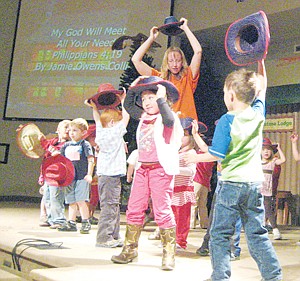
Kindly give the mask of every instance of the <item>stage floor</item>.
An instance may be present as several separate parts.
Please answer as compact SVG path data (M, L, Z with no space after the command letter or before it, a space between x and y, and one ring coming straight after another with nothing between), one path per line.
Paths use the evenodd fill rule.
M176 257L176 267L174 271L165 272L160 269L162 248L159 241L148 240L148 235L156 228L153 224L145 227L139 242L139 254L138 261L125 265L118 265L111 262L111 256L120 253L121 248L95 248L97 226L93 225L90 234L70 233L64 233L44 227L39 227L39 204L16 202L0 202L0 280L63 281L82 281L86 280L93 281L105 281L126 280L131 281L160 280L204 280L210 277L211 270L210 257L199 257L195 252L201 244L206 231L199 228L191 230L188 239L188 250L177 252ZM300 227L282 226L280 228L283 236L282 240L272 241L283 269L284 281L300 281L300 246L295 245L300 238ZM241 243L241 259L231 263L232 269L232 281L252 281L261 279L260 274L253 259L250 257L244 235L242 232ZM13 250L17 243L21 243L23 239L27 239L27 245L17 247L16 255L12 255ZM124 238L125 228L125 215L122 214L121 234ZM21 272L13 269L13 256L16 264L20 266ZM44 242L39 240L44 240L51 243L51 247L44 246ZM40 244L38 248L30 247L33 243ZM22 257L17 259L20 252Z

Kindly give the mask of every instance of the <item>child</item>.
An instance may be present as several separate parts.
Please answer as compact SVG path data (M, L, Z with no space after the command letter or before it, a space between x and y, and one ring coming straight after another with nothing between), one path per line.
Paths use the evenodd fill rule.
M180 120L184 131L184 135L182 139L182 145L179 151L179 157L180 173L175 176L174 191L172 201L172 209L175 217L176 223L176 237L177 249L186 249L187 245L187 239L190 228L191 206L196 204L193 181L196 171L196 164L192 163L187 165L183 162L183 156L189 154L196 154L195 148L195 143L192 134L192 118L181 118Z
M94 166L94 157L91 145L88 141L84 140L84 137L88 129L88 124L86 120L82 118L78 118L71 121L69 133L71 140L65 143L60 150L61 154L71 160L75 169L75 177L73 183L69 186L65 188L65 201L69 206L69 219L66 224L58 228L59 231L77 231L76 218L77 210L79 210L82 220L82 225L80 231L83 234L88 234L91 228L91 225L89 221L89 212L88 205L85 203L89 201L89 192Z
M196 205L192 206L191 215L191 228L196 228L197 222L197 214L200 221L200 227L203 229L207 229L208 225L208 217L207 200L208 194L211 190L210 187L210 183L215 162L198 162L196 165L196 173L194 179L194 191L196 198ZM199 149L196 150L197 153L200 154L207 152L207 145L205 141L199 136L198 128L198 124L195 119L192 124L193 125L192 130L193 137L198 141L197 145ZM202 133L206 132L207 128L202 132Z
M179 98L174 105L172 105L174 112L181 112L184 117L190 117L194 119L198 119L194 99L194 95L200 75L200 67L202 55L202 48L198 40L189 28L187 19L181 17L180 22L184 22L180 27L185 33L190 43L193 50L193 56L189 66L187 62L184 53L180 48L173 46L167 49L164 55L160 72L152 68L143 61L143 57L156 39L159 33L158 27L154 26L150 31L150 36L139 48L132 57L132 61L140 75L154 76L158 76L173 83L179 92Z
M295 160L296 161L300 161L300 153L298 151L297 144L299 137L297 133L293 133L290 138L290 139L292 143L292 150L293 156Z
M91 182L90 193L90 199L88 203L89 213L89 220L92 225L96 225L98 224L98 220L94 215L96 209L99 203L98 184L98 177L96 173L96 169L94 169L92 183ZM98 156L99 150L99 146L95 143L96 131L96 126L95 124L91 124L88 129L87 134L85 138L91 145L94 151L94 161L96 164L96 160Z
M47 212L47 221L50 225L50 229L55 229L61 226L66 223L65 211L64 200L64 193L62 187L60 188L47 184L44 180L42 173L41 172L39 179L39 184L43 186L43 197L42 201L45 203L45 207ZM51 156L54 156L59 153L60 150L64 143L69 140L69 128L70 120L64 120L58 123L57 132L58 136L51 139L47 139L43 136L40 140L41 144L45 151L44 159Z
M175 265L176 229L176 224L172 210L171 203L174 185L174 175L179 173L179 158L178 151L181 145L181 140L183 135L183 131L178 116L172 111L168 105L167 100L174 102L178 100L178 92L176 88L172 83L151 75L150 77L139 77L134 81L127 94L124 105L130 116L140 121L136 133L138 149L138 160L140 168L136 169L126 214L127 219L125 243L122 252L118 255L112 256L112 262L124 264L131 262L138 256L138 243L145 217L145 211L148 206L148 201L151 193L155 220L160 228L163 249L162 270L172 270Z
M285 156L280 148L278 144L272 144L269 138L264 138L263 141L261 155L262 166L265 179L262 186L261 193L264 197L265 217L265 221L269 220L270 223L273 230L273 236L274 240L278 240L282 239L281 235L277 226L275 209L276 203L276 194L274 194L273 184L273 177L275 166L278 166L286 162ZM279 154L279 158L274 156L277 150Z
M193 162L221 160L222 171L216 192L214 212L210 233L210 250L213 270L211 280L229 280L231 275L230 256L230 238L234 233L236 221L241 217L251 255L255 260L262 276L263 280L282 280L282 272L274 249L264 226L264 214L263 197L260 192L261 185L264 180L264 176L261 167L261 161L260 157L262 138L262 134L265 118L265 100L267 81L264 60L260 60L258 64L258 73L244 69L233 72L226 77L224 88L224 101L228 112L221 117L216 127L211 145L208 152L200 155L186 157L187 163Z
M115 108L104 109L100 114L95 103L91 99L86 101L85 104L93 108L93 117L96 124L96 137L95 141L100 149L97 159L97 165L98 185L100 205L100 214L98 222L98 227L96 239L96 247L113 248L123 245L120 235L120 206L119 208L121 189L121 177L126 175L126 160L125 143L123 137L126 133L126 128L129 121L129 115L123 107L124 98L126 97L125 89L121 96L122 111ZM99 88L101 90L101 84Z

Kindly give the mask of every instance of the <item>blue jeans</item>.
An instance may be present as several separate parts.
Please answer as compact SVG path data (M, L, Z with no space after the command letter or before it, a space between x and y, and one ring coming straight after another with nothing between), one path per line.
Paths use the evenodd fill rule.
M64 224L66 221L65 213L64 198L65 200L64 192L62 189L54 186L50 186L46 184L44 184L44 193L45 203L48 219L48 221L50 225L57 224Z
M242 221L240 217L239 217L237 221L235 226L235 230L234 234L231 239L231 251L236 257L240 256L241 250L240 245L239 247L241 231L242 227Z
M234 233L236 223L240 215L248 244L249 252L257 264L263 279L261 280L270 281L275 281L282 280L282 272L275 252L271 242L268 237L267 230L263 227L264 219L264 212L263 197L259 191L262 184L256 183L245 183L225 182L219 181L216 191L216 201L210 233L210 247L213 272L211 277L213 281L218 281L229 280L231 275L230 258L230 239Z

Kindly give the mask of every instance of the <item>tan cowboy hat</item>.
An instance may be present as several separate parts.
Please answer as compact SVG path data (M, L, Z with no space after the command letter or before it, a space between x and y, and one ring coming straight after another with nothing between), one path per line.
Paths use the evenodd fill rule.
M36 125L32 123L27 123L29 124L22 125L18 128L17 133L16 141L17 141L18 146L24 155L30 158L39 158L44 155L45 151L41 145L40 141L41 137L45 137L43 134Z

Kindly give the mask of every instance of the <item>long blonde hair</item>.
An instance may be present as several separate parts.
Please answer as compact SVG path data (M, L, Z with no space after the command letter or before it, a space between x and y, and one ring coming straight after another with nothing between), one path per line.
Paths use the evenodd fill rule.
M182 50L179 47L173 46L167 49L164 55L161 67L161 78L163 78L165 80L169 80L171 73L168 67L168 55L173 52L177 52L181 54L182 62L182 68L179 73L180 77L181 76L187 72L188 65L184 54Z

